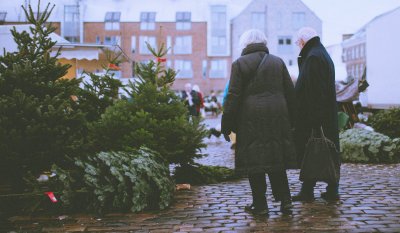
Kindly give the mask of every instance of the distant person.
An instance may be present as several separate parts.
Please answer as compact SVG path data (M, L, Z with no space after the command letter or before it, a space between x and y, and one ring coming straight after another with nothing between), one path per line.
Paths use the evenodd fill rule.
M259 30L252 29L244 33L240 38L240 44L243 49L241 55L232 65L229 89L223 108L222 123L222 132L226 140L230 141L228 135L232 132L236 132L235 168L238 172L248 175L253 199L253 203L244 209L256 215L268 215L268 209L266 195L266 180L265 173L268 173L272 186L272 191L281 202L280 210L285 214L292 214L292 205L286 170L296 166L295 148L291 135L291 130L293 122L294 102L294 88L287 69L282 59L271 54L266 46L267 42L265 35Z
M199 86L197 85L193 85L193 86L192 90L196 91L198 95L199 100L199 104L195 106L197 107L196 108L198 115L204 117L205 115L204 106L205 108L204 103L204 99L203 94L200 90Z
M218 100L214 91L212 90L211 89L210 98L210 104L212 115L213 115L217 116L218 114L219 109L220 107L220 103L219 105Z
M304 155L307 142L311 135L312 129L316 132L320 132L321 126L325 136L335 144L337 150L339 151L339 137L336 96L335 83L335 72L334 65L329 55L324 47L321 43L317 33L314 29L306 27L299 30L296 43L301 49L298 61L299 67L299 76L295 85L297 105L297 113L295 129L295 137L298 159L298 163L301 164ZM305 180L302 184L301 190L297 195L293 197L293 201L310 201L314 200L314 187L316 184L316 180ZM339 183L333 182L329 182L325 192L320 196L327 200L335 200L339 199L338 189ZM335 159L337 164L340 164L339 153Z
M184 102L188 109L190 117L191 116L199 116L199 114L196 107L200 105L200 100L196 91L192 90L192 86L190 83L186 83L185 86L185 91L182 92L182 98Z

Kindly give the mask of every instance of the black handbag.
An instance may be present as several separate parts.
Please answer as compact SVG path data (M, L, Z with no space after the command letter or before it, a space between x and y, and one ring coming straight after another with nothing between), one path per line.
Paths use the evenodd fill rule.
M339 153L336 148L335 144L332 141L325 137L322 126L320 130L320 134L317 138L313 129L311 135L306 145L305 152L301 165L300 176L300 181L311 180L316 181L333 182L338 183L340 176L340 172Z

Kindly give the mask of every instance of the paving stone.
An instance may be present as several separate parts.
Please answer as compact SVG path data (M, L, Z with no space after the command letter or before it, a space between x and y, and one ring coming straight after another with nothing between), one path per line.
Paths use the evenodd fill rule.
M270 209L270 217L256 217L244 211L244 206L251 203L251 192L247 178L222 183L200 186L192 186L191 190L177 191L174 204L168 210L139 213L111 213L100 217L84 213L69 215L67 219L60 221L57 216L15 216L8 219L8 225L12 226L15 231L28 232L65 232L69 226L71 230L91 232L135 232L139 233L158 232L297 232L307 233L318 232L400 232L400 164L387 165L343 164L341 170L340 194L342 199L338 202L329 203L320 198L320 193L325 191L326 184L318 182L315 188L316 201L309 203L294 202L293 215L285 216L280 213L279 209L280 203L273 201L268 178L267 198ZM204 140L208 147L204 152L207 156L197 160L200 164L234 167L234 156L229 144L221 138L213 138ZM292 195L300 191L301 184L298 180L299 170L290 170L287 172ZM218 123L219 119L207 119L206 123L211 125Z

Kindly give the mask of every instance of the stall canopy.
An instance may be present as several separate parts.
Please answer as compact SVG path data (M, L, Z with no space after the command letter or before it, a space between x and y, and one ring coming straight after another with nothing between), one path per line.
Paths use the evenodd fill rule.
M58 58L63 58L69 60L75 59L80 60L99 60L99 54L102 52L101 49L106 48L111 48L116 47L111 45L87 44L83 44L71 43L62 37L55 33L51 33L50 36L51 40L56 42L56 45L52 48L55 50L51 52L51 55L54 56L59 47L62 47L61 53ZM11 29L15 27L18 32L26 31L26 32L30 33L30 28L32 25L27 24L25 25L0 25L0 47L1 51L14 52L18 50L17 45L15 42L11 33Z

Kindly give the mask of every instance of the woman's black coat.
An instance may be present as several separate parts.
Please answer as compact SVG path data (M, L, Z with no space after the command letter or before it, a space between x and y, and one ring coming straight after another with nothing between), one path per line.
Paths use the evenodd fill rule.
M227 135L232 131L237 133L237 138L235 158L235 163L236 169L240 172L250 173L283 171L284 169L294 167L296 164L295 148L292 140L291 131L294 115L294 87L284 62L279 58L268 53L267 47L263 44L251 44L244 49L241 57L232 64L232 68L229 89L224 106L224 110L222 120L222 132ZM265 55L267 56L262 65L260 63ZM256 74L257 67L260 65L258 72Z
M301 51L298 59L299 69L299 76L295 86L297 109L297 114L295 128L295 139L298 158L300 164L304 154L305 146L310 136L312 127L316 130L323 128L324 133L336 146L339 151L338 121L337 116L337 109L335 83L335 76L334 65L329 55L324 47L321 43L319 37L315 37L308 41Z

